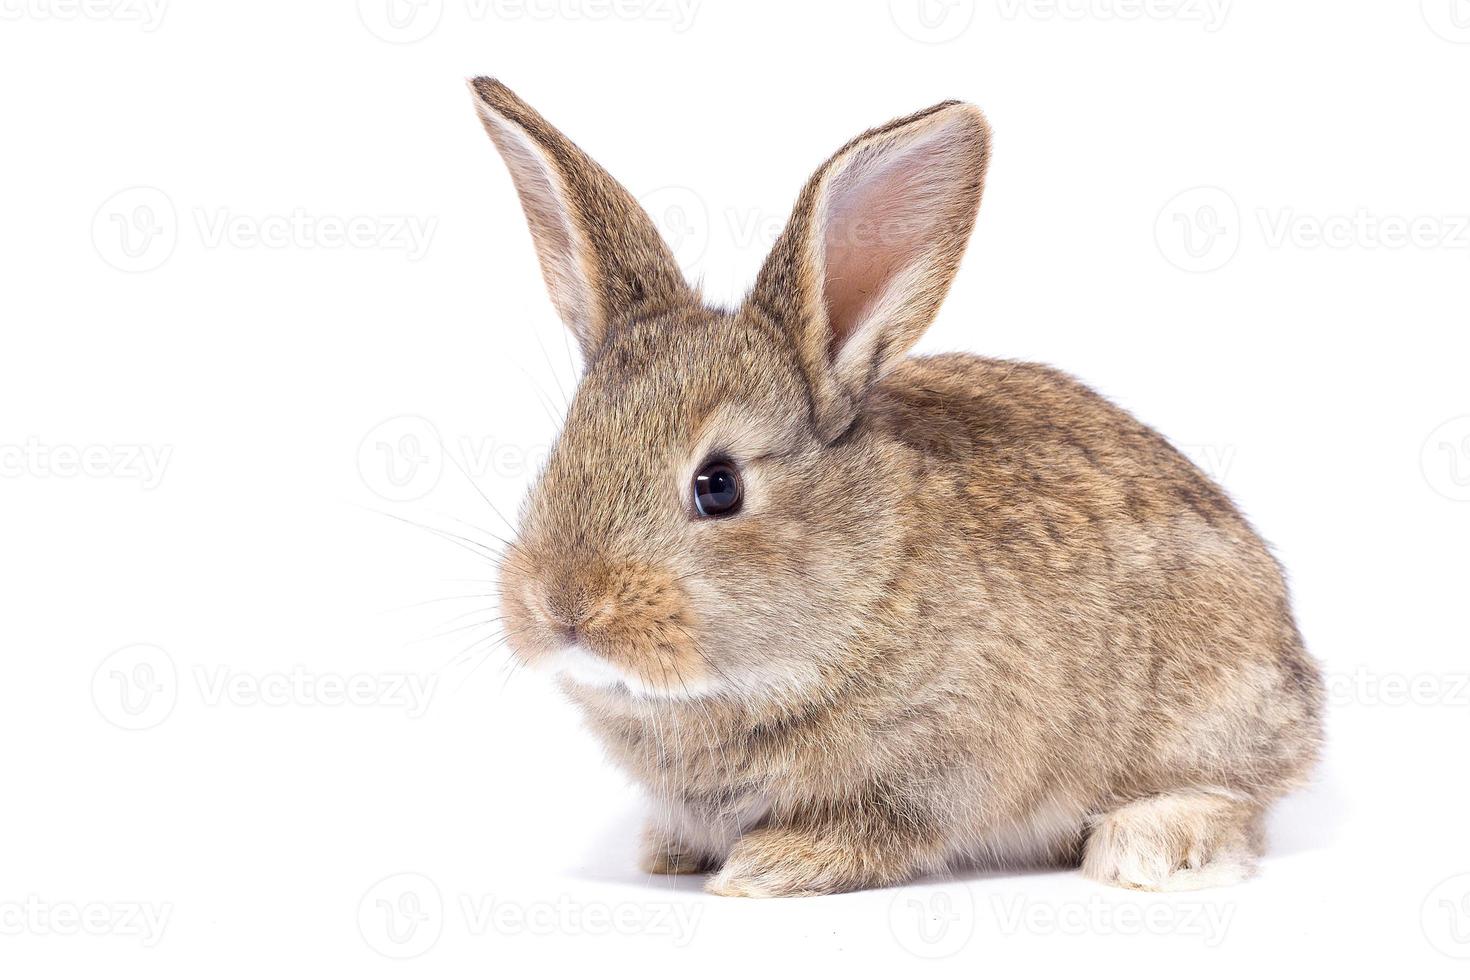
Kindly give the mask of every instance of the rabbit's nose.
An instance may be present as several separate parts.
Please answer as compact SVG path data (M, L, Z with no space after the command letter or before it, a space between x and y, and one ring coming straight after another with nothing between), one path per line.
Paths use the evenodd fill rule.
M607 611L607 601L603 598L590 595L583 588L554 588L545 600L544 609L548 626L568 645L580 642L582 633L590 623L595 621Z
M575 645L578 641L578 628L585 620L577 612L554 607L548 610L547 625L560 641L567 645Z

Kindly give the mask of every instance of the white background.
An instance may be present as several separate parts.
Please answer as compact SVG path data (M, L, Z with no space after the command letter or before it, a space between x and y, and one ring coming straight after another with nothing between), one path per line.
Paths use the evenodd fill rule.
M0 410L0 603L3 613L0 971L9 977L261 975L500 976L583 969L616 975L782 976L819 966L894 975L933 958L960 976L1057 969L1239 977L1242 971L1352 966L1406 976L1462 975L1470 952L1470 838L1465 834L1470 425L1466 291L1470 270L1470 5L1463 0L1059 0L878 0L819 4L654 0L417 0L328 3L0 0L0 266L4 271ZM504 529L470 484L512 515L577 377L506 175L474 116L462 78L500 75L646 200L711 299L739 297L809 171L856 131L948 97L980 103L995 125L995 159L978 229L950 301L922 346L1047 361L1079 375L1173 439L1231 491L1289 568L1303 633L1332 676L1331 745L1317 785L1280 808L1261 877L1235 890L1159 897L1105 889L1069 873L981 875L835 898L762 902L704 897L696 880L652 880L634 870L641 802L542 678L510 673L492 632L489 561L391 515L490 544Z

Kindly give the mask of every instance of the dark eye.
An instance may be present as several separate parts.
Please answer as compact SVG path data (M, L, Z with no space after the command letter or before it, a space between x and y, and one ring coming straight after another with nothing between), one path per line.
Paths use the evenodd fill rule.
M706 517L728 516L739 510L742 499L742 488L738 472L733 464L726 460L712 460L703 465L694 478L693 489L695 507L700 515Z

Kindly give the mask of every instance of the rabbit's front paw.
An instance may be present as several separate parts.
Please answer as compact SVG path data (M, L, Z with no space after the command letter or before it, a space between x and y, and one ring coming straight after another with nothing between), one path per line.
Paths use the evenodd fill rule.
M825 894L841 890L822 853L789 832L759 831L744 838L735 848L719 872L706 885L706 891L721 896L761 898Z
M915 841L900 834L885 834L881 842L863 831L871 829L871 825L848 822L796 827L768 827L750 833L738 842L720 871L705 886L712 894L740 897L773 897L822 895L895 883L913 875L922 854Z
M715 862L691 848L656 826L650 825L644 832L639 864L642 870L650 874L673 875L701 874L709 872L716 866Z
M710 870L708 863L696 856L680 851L660 851L645 853L640 860L640 866L646 873L660 875L681 875L702 874Z

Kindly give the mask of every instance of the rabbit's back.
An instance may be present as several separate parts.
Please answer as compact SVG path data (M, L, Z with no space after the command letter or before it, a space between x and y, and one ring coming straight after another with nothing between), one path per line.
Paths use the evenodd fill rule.
M1264 544L1220 488L1161 436L1076 380L1047 366L958 355L907 359L875 392L867 435L908 458L916 472L909 524L917 539L910 547L933 556L906 585L915 593L944 596L947 663L935 668L977 688L982 702L1010 705L1028 717L978 721L985 754L1016 752L1014 772L1035 772L1037 760L1066 754L1073 778L1124 797L1195 783L1268 799L1296 784L1314 759L1320 734L1320 678L1293 622L1282 572ZM1043 745L1015 735L1024 728L1036 732Z
M1223 492L1163 437L1071 376L1044 365L959 354L909 358L874 392L872 424L891 437L910 444L936 460L956 465L975 479L968 489L977 511L1004 515L1010 503L1013 518L1040 517L1043 533L1050 530L1046 522L1093 524L1110 519L1144 523L1192 517L1211 526L1249 532L1247 524Z

